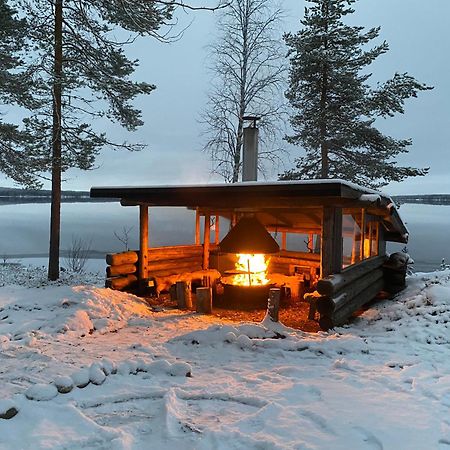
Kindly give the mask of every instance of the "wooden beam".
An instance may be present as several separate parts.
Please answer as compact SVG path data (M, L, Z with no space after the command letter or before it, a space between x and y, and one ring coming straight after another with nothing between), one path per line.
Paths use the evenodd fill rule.
M311 219L313 223L318 224L322 223L321 222L321 218L318 215L311 212L306 209L303 209L302 212L303 215Z
M311 253L315 252L314 251L314 233L309 233L308 240L309 240L308 247L308 251Z
M284 232L296 234L307 234L312 233L316 234L320 233L321 229L320 227L316 228L311 227L299 228L293 228L281 226L271 225L267 225L266 227L267 231L272 232Z
M139 222L140 228L139 239L140 259L138 277L139 275L139 281L146 279L148 276L148 247L149 243L148 232L148 205L141 205L139 208Z
M379 251L379 234L380 224L378 221L375 225L375 239L376 243L375 248L376 246L376 252L374 255L374 256L378 256L380 254Z
M210 215L206 214L204 218L204 230L203 251L203 269L205 270L209 269L209 259L210 237Z
M342 208L324 207L322 217L321 250L321 279L335 273L339 273L342 268Z
M292 251L287 250L285 251L280 251L278 255L275 256L290 258L296 258L304 260L308 260L313 261L320 262L320 255L315 253L304 252Z
M278 220L282 222L285 226L292 227L293 225L292 221L287 218L282 214L277 212L278 211L271 209L273 210L264 210L260 212L266 213L273 217L278 221Z
M360 252L360 258L361 260L365 259L364 249L365 235L366 235L365 230L365 211L363 207L361 210L361 233Z
M195 245L200 245L200 213L198 207L196 210L195 235Z
M281 236L281 250L286 250L287 244L287 235L286 231L282 231Z
M221 216L217 215L215 217L215 239L214 243L217 244L219 243L220 239L220 217Z

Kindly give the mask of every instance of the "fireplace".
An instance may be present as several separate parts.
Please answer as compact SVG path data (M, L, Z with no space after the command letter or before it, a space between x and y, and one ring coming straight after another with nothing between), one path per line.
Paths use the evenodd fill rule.
M222 294L215 299L215 305L220 307L246 310L266 307L270 286L270 281L268 277L268 270L270 259L270 255L279 251L279 247L277 243L264 227L255 217L249 216L242 218L230 231L218 245L222 254L233 254L234 268L225 271L221 280L223 288Z

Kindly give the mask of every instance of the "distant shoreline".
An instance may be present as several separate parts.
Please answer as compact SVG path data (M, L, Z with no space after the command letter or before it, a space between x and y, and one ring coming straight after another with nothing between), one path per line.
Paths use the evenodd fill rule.
M450 205L450 194L429 194L425 195L402 195L392 196L392 198L396 203L401 204L415 204L438 205Z
M51 191L47 190L31 190L11 188L4 188L0 187L0 205L51 203ZM391 196L394 201L399 204L415 204L438 205L450 205L450 194L416 194L414 195L397 195ZM89 191L62 191L61 201L64 203L101 203L118 202L119 198L91 198Z
M8 254L0 254L0 264L4 259L8 260L34 258L47 258L49 257L48 253L32 253L12 254ZM90 250L87 255L87 259L104 259L106 255L112 251L104 251ZM69 257L69 250L61 250L60 254L60 258L65 258Z
M51 197L26 197L28 196L20 197L10 197L0 196L0 205L32 204L40 204L51 203ZM62 203L101 203L118 202L120 199L105 199L97 198L69 197L65 197L63 196L61 200Z
M42 203L51 203L51 190L49 190L6 188L0 187L0 204L19 204ZM109 198L105 199L99 198L91 198L89 191L62 191L61 196L61 201L64 203L95 203L116 202L120 199L113 199Z

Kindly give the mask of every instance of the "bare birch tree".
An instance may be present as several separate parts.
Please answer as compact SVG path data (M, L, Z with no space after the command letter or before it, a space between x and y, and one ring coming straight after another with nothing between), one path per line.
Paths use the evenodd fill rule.
M282 10L269 0L231 0L228 8L221 12L218 22L218 41L210 46L211 68L213 77L206 107L201 117L205 127L206 143L203 150L209 154L213 164L213 172L218 174L227 182L237 182L242 168L242 155L244 116L249 114L261 117L259 124L260 132L260 160L275 163L279 157L282 150L278 145L281 134L280 120L284 107L282 95L285 79L284 52L282 41L277 32L282 20Z

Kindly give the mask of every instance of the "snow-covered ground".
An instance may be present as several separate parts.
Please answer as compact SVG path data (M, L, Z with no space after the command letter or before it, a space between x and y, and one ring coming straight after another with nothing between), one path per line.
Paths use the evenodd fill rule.
M39 268L27 269L16 266L0 266L0 413L17 414L11 419L0 419L0 449L7 449L271 449L361 449L450 450L450 271L415 275L409 279L408 288L394 301L386 301L374 306L350 325L327 333L309 334L266 322L260 325L219 322L218 318L177 311L153 311L138 297L101 288L103 279L97 275L76 277L65 274L61 282L50 284L45 281L45 271Z

